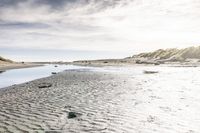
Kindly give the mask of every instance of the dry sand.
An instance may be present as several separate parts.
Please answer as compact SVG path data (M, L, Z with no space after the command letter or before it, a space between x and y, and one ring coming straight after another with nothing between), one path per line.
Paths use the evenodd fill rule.
M27 63L14 63L0 62L0 71L4 71L10 69L16 69L23 68L34 67L41 66L41 64Z
M155 133L153 132L160 133L192 133L200 131L200 118L198 114L194 117L198 110L195 110L199 102L192 102L192 96L186 89L185 91L178 88L173 88L170 92L165 85L166 90L162 90L160 86L155 86L157 81L149 78L152 75L147 75L145 79L138 77L137 78L124 74L100 72L83 71L67 71L45 78L40 79L27 83L4 88L0 90L0 132L18 133L35 132L54 131L64 133L85 133L89 132L94 133ZM77 118L68 119L68 112L76 112ZM37 87L42 83L48 83L53 85L46 88L41 88ZM164 79L161 83L165 83L168 84ZM158 77L156 80L160 80Z

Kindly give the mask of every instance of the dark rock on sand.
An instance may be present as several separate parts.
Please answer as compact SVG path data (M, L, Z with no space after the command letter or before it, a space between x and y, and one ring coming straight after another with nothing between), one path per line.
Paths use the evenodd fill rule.
M68 115L68 119L72 119L78 117L82 115L81 113L73 112L69 112Z
M147 74L154 74L159 72L157 71L145 71L142 73Z
M52 84L50 83L41 83L37 86L40 88L48 88L52 86Z
M72 108L72 106L68 105L63 108Z
M1 70L0 69L0 73L6 72Z
M68 115L68 119L76 118L77 117L77 113L73 112L69 112Z
M56 72L52 72L52 74L58 74Z
M154 65L160 65L160 63L159 62L155 62Z

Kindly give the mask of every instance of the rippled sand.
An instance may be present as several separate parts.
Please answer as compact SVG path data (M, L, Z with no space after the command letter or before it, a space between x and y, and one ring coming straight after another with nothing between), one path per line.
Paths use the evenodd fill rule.
M73 133L95 132L112 133L152 133L150 132L165 133L175 132L184 133L192 133L200 131L200 116L199 112L200 108L200 96L199 81L194 77L193 83L185 84L187 78L181 77L177 77L173 74L168 74L165 76L159 73L158 74L146 75L145 74L137 75L117 73L82 71L66 71L47 78L40 79L35 81L2 89L0 91L0 132L11 132L15 133L32 132L54 131L66 133L72 132ZM38 84L43 83L52 83L52 86L48 88L38 88ZM77 118L68 119L68 113L72 111L78 113Z

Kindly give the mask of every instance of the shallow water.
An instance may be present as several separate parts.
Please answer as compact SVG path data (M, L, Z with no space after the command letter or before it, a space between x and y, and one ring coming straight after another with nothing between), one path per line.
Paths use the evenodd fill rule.
M1 88L9 86L16 84L18 84L34 80L40 78L46 77L52 75L51 73L54 72L60 72L66 70L70 70L75 69L73 70L84 68L84 67L77 66L71 65L56 65L59 67L55 67L55 65L46 65L44 66L28 68L13 69L5 71L5 72L0 73L0 88Z
M143 72L147 70L150 71L156 71L160 72L156 75L171 74L175 73L178 74L183 73L185 74L193 74L193 71L200 71L200 70L197 66L197 68L193 67L189 68L182 67L178 67L158 66L137 66L115 67L111 66L101 67L90 67L86 66L68 65L56 65L59 67L55 67L55 65L48 65L50 64L38 67L27 68L13 69L5 71L0 73L0 88L7 87L15 84L19 84L34 80L40 78L47 77L53 74L51 73L53 72L57 72L55 73L61 72L66 70L73 71L71 70L78 71L92 71L103 72L118 73L132 75L136 76L137 75L144 75L144 73ZM187 71L191 71L188 73L187 72Z

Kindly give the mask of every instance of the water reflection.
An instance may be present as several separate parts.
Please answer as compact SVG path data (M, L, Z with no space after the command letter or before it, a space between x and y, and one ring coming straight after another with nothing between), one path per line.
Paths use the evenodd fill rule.
M0 88L6 87L9 86L16 84L18 84L26 82L40 78L46 77L52 75L52 73L57 73L66 70L77 69L84 68L84 67L69 65L47 65L43 66L30 68L14 69L13 69L5 71L0 71Z
M58 72L65 71L88 71L103 72L114 73L127 74L131 76L146 77L153 76L151 77L158 76L162 76L166 74L176 74L176 77L179 73L181 74L185 72L188 72L188 68L186 68L182 67L177 69L176 67L158 66L139 66L119 67L115 67L111 66L103 67L90 67L86 66L66 65L59 65L51 64L53 65L48 65L37 67L29 68L15 69L4 71L0 71L0 88L22 83L49 76L53 74L57 74ZM195 69L191 68L190 71ZM195 70L199 70L197 67Z

